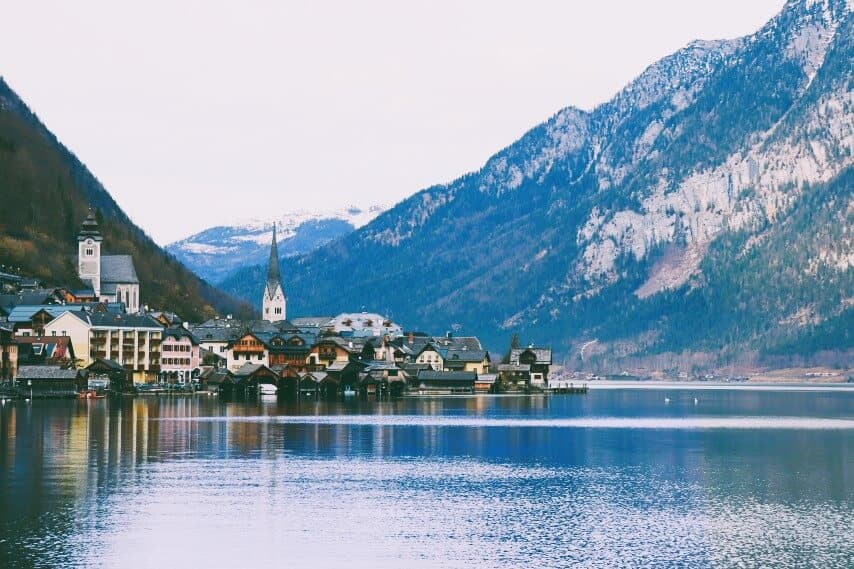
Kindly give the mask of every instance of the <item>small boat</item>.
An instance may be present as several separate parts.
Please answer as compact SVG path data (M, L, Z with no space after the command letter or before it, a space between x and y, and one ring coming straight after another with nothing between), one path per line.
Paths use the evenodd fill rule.
M80 399L99 399L106 398L106 394L99 394L93 389L88 389L90 390L85 390L78 393L77 397Z
M259 390L262 395L275 395L277 392L277 388L275 385L263 383L259 385Z

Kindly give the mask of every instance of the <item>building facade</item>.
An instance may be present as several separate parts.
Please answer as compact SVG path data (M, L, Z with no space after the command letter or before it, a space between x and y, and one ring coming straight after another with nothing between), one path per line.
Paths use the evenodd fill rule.
M122 302L129 313L138 313L140 306L140 292L139 281L132 258L128 255L102 255L103 237L100 232L98 224L91 210L78 234L78 274L81 280L90 287L93 297L103 302Z
M171 383L188 383L199 377L201 364L200 351L200 344L193 334L181 326L168 328L163 331L161 345L161 367L159 376L160 382Z

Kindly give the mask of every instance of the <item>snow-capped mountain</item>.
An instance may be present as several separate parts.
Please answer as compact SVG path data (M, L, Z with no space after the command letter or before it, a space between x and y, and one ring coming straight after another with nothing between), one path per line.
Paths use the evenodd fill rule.
M374 205L367 208L352 206L330 211L293 211L274 218L249 220L231 225L213 227L168 245L166 249L190 269L210 282L216 283L240 268L266 262L272 237L272 227L276 225L279 251L285 257L310 252L320 246L349 233L365 225L386 209L384 205Z
M491 349L502 350L513 332L524 341L544 342L570 355L578 345L590 345L583 357L598 353L624 358L666 353L699 353L708 360L723 361L745 354L814 353L824 350L854 352L854 174L854 71L854 29L851 0L793 0L755 34L731 40L697 41L655 63L607 102L590 111L567 107L488 160L481 170L419 192L336 244L290 260L284 266L292 308L299 313L335 313L350 305L388 312L395 320L428 330L462 329L481 335ZM236 275L222 286L247 298L257 297L260 279L256 268Z

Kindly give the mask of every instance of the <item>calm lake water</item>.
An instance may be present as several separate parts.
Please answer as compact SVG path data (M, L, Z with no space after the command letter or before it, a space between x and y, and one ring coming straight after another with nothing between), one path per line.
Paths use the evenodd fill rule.
M223 403L212 397L147 397L128 400L6 402L0 409L0 567L395 567L776 567L854 567L854 391L820 390L688 389L667 386L592 390L589 394L546 398L464 397L337 403Z

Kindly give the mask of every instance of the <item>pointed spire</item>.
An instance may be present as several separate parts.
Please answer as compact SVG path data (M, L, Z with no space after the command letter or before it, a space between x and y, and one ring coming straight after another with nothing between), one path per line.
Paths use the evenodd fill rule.
M272 240L270 252L270 257L268 266L267 281L267 290L272 294L280 284L280 276L278 252L276 234L276 227L274 222Z

